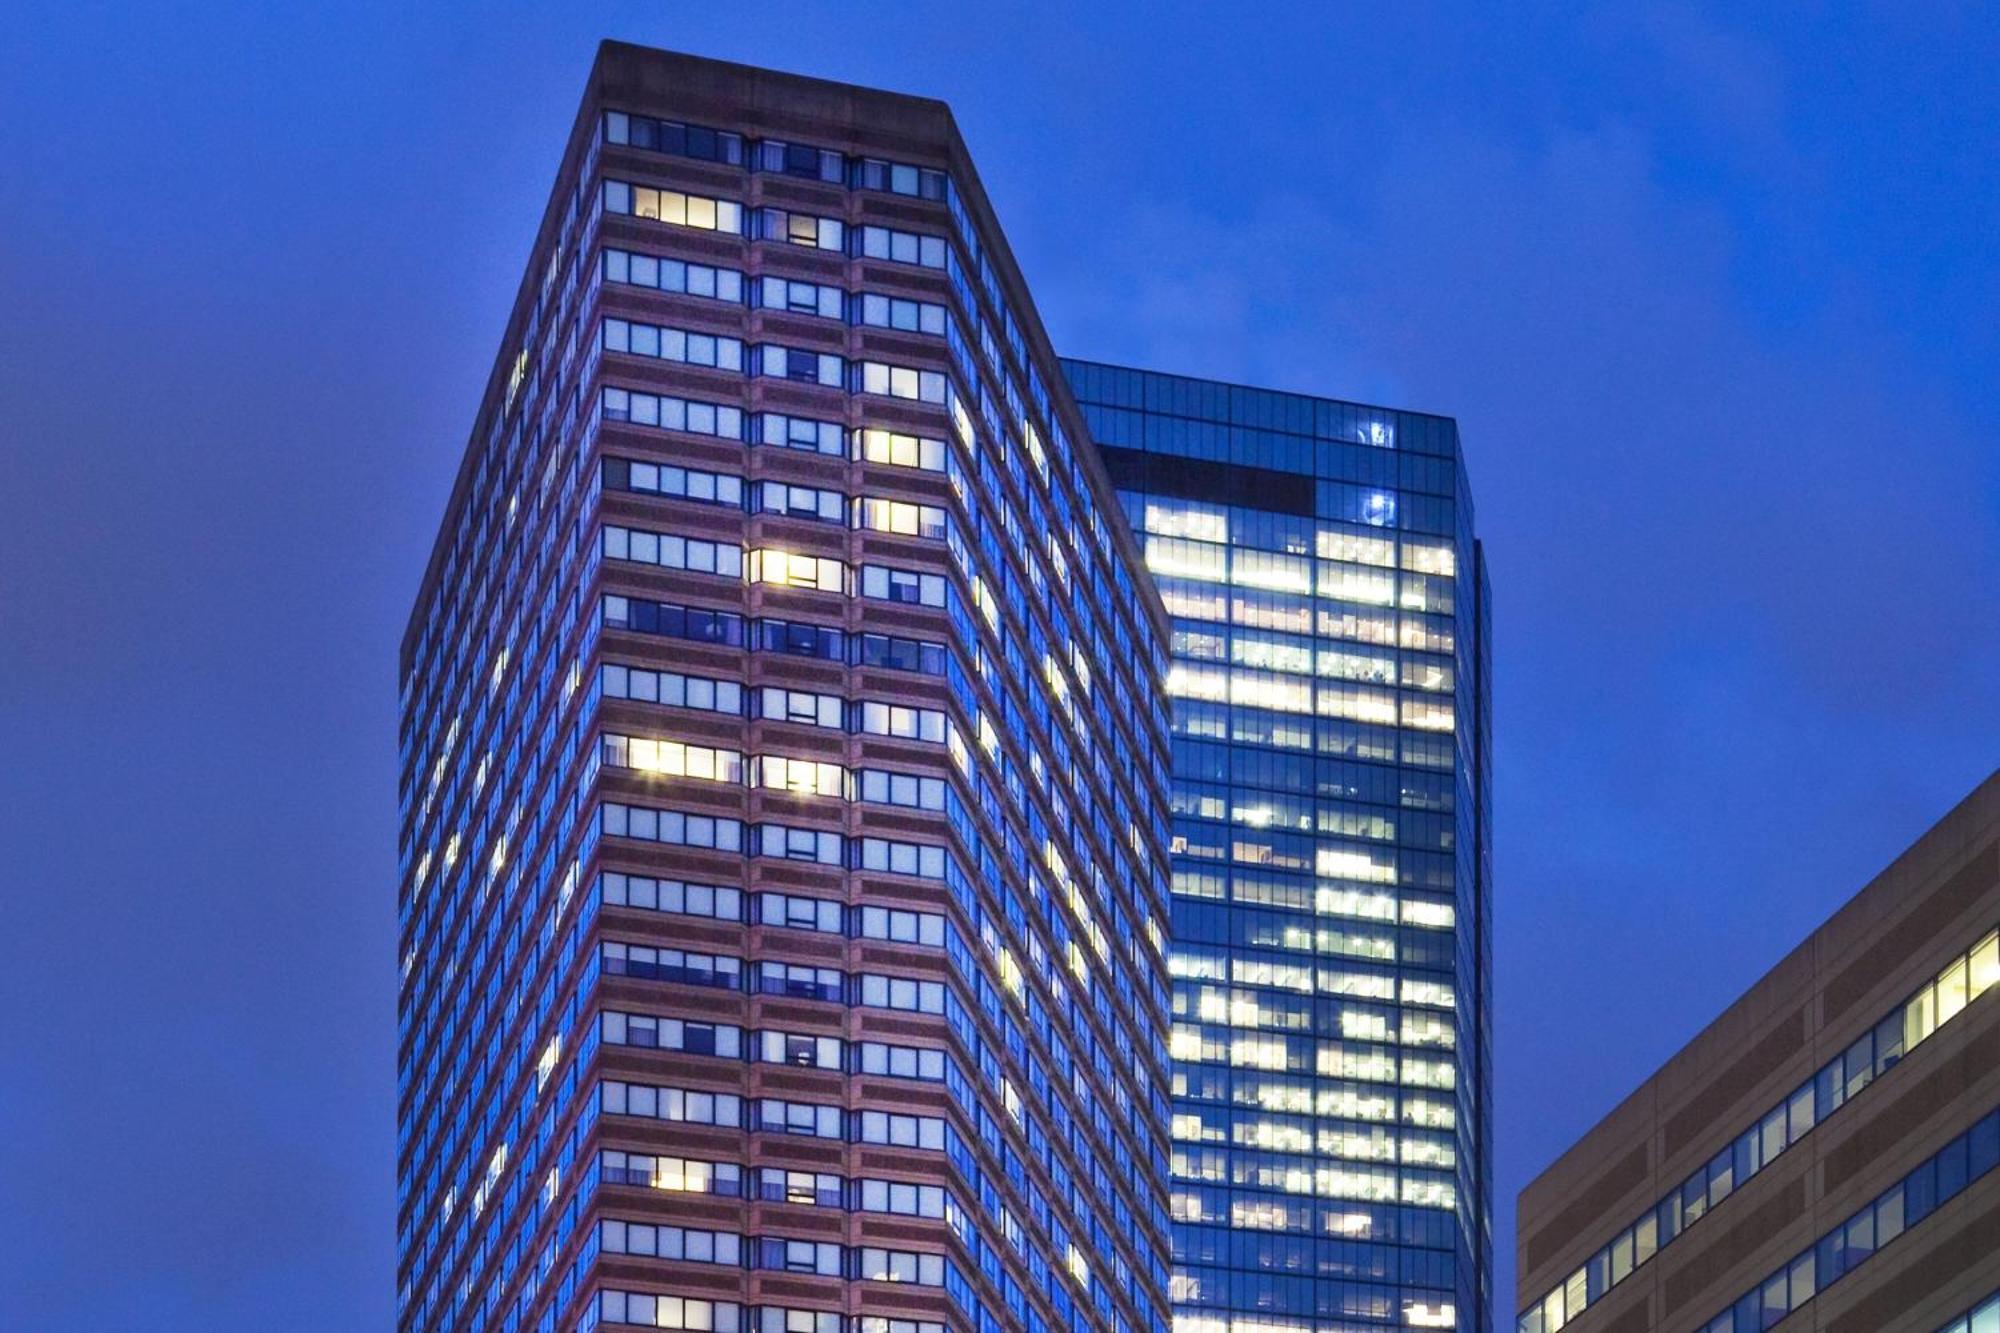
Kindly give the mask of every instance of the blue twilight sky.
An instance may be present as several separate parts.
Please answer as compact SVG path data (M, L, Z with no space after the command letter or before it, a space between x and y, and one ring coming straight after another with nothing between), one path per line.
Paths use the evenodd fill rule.
M0 928L0 1323L41 1330L385 1329L392 1319L395 661L398 636L597 38L610 35L945 98L953 104L1058 347L1067 353L1457 414L1497 587L1499 1290L1512 1293L1512 1194L1561 1147L2000 761L2000 702L2000 218L2000 26L1974 5L1785 6L1782 18L1737 5L936 5L112 5L29 0L0 25Z

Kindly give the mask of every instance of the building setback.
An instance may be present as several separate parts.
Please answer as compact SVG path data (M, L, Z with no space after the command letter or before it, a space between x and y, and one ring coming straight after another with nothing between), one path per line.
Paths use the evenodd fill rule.
M1742 1333L1777 1326L1840 1333L2000 1333L2000 1237L2000 780L1996 772L1525 1189L1519 1209L1519 1333L1643 1333L1648 1330Z
M1354 1333L1391 1327L1486 1329L1490 1275L1488 590L1455 424L1447 418L1070 360L1064 364L1172 619L1173 1294L1178 1333Z
M579 1330L618 1326L767 1333L1164 1332L1167 1326L1166 620L948 108L939 103L609 43L594 66L402 645L399 1329Z

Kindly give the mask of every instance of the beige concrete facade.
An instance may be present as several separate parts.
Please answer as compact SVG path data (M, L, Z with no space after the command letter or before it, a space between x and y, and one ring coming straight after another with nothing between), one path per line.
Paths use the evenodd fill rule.
M2000 923L2000 774L1996 772L1526 1188L1519 1198L1517 1310L1525 1310L1561 1285L1620 1231L1668 1193ZM1578 1333L1682 1333L1703 1328L1749 1290L2000 1103L2000 989L1979 997L1644 1263L1561 1325ZM1981 1178L1777 1326L1851 1333L1935 1329L2000 1287L2000 1170Z

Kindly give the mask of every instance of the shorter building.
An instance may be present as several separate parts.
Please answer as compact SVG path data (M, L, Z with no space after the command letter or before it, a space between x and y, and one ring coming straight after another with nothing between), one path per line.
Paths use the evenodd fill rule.
M1776 1327L1844 1333L2000 1333L2000 1073L2000 773L1995 773L1531 1184L1518 1200L1518 1333L1743 1333Z

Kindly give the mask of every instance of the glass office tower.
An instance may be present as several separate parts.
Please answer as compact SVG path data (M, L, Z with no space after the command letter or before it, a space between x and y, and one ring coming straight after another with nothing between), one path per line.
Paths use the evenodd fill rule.
M1454 422L1445 418L1068 360L1064 365L1172 619L1173 771L1173 1299L1178 1333L1360 1333L1385 1326L1486 1329L1489 1233L1488 591Z
M1166 620L949 111L942 103L606 43L575 121L402 645L399 1329L551 1333L639 1327L747 1333L1167 1333Z

